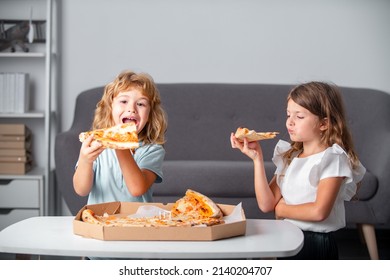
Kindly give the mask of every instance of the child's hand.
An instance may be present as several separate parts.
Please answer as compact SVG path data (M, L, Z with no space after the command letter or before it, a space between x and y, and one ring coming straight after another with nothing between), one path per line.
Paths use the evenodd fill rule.
M105 148L99 143L95 141L94 143L93 139L93 135L90 135L82 144L80 151L79 162L89 163L93 163L93 162L100 154Z
M253 160L257 158L262 158L262 151L260 145L257 141L251 142L247 142L249 141L245 138L244 137L244 142L240 142L235 136L234 133L231 133L230 141L231 141L232 148L236 148L240 150L242 153L246 155Z

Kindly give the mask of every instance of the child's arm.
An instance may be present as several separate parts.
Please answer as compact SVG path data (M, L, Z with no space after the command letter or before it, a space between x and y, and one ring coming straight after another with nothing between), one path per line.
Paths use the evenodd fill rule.
M140 196L144 194L152 185L155 181L157 177L155 173L149 170L145 169L140 169L134 159L129 150L116 150L116 153L125 182L129 192L133 196Z
M265 177L265 172L264 175L256 174L256 169L258 173L262 171L255 166L255 190L257 202L259 207L261 211L265 213L269 212L274 211L277 204L282 197L279 187L276 182L276 176L274 176L270 182L263 181Z
M340 189L342 183L344 179L343 177L332 177L320 180L317 191L317 196L314 202L295 205L287 205L283 199L278 203L275 209L275 213L278 218L288 218L305 221L322 221L326 219L329 215L333 206Z
M101 145L96 143L92 144L93 139L93 135L91 135L83 142L81 147L78 161L78 165L73 177L73 181L74 189L77 194L81 196L85 196L89 194L91 190L93 182L93 162L100 154L104 149Z
M275 177L268 183L266 176L262 151L260 144L257 141L253 142L249 142L245 138L243 143L237 140L237 139L232 132L231 136L231 140L232 148L237 148L243 153L253 160L254 164L254 179L255 191L258 205L262 212L269 212L274 210L277 204L281 197L280 190L276 182L276 178Z

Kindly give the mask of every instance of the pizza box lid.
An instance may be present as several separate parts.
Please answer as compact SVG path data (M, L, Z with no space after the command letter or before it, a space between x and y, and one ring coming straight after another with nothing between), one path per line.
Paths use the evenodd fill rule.
M171 209L173 204L129 202L111 202L105 203L86 205L79 210L73 221L73 230L74 234L89 238L104 240L137 240L194 241L209 241L222 239L236 236L245 235L246 229L246 220L244 212L242 208L240 209L242 219L232 222L212 226L188 227L105 227L101 225L91 224L86 223L81 220L82 211L86 209L90 209L98 215L109 214L122 214L127 215L134 214L140 206L151 205L167 210ZM236 207L235 205L218 204L224 215L225 216L231 214Z

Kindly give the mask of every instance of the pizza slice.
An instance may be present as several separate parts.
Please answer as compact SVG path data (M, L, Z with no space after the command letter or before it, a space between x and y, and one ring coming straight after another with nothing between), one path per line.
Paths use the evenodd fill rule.
M126 123L107 128L94 130L80 133L79 138L80 141L83 142L93 133L94 142L97 142L103 145L104 147L114 149L129 149L133 150L139 147L138 135L137 134L136 126L134 122L129 122L131 123Z
M102 224L102 220L97 216L95 214L91 209L84 209L82 213L82 219L83 221L91 224L95 224L99 225Z
M171 213L173 218L182 217L190 217L194 219L211 218L215 218L220 219L223 215L221 210L216 203L215 203L208 197L198 192L188 189L185 194L185 196L176 201L171 209Z
M244 128L240 127L236 130L235 135L235 137L243 142L244 138L247 138L249 142L257 141L262 140L271 139L275 138L277 134L280 134L277 132L257 132L254 130L249 130L248 128Z

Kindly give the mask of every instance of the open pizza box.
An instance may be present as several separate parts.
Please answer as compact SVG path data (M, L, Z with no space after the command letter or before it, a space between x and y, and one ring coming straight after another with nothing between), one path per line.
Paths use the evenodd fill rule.
M102 215L106 213L110 215L116 214L121 215L131 215L137 212L139 208L143 209L148 206L161 208L169 211L174 204L127 202L110 202L98 204L87 205L80 209L73 222L73 230L74 234L89 238L104 240L168 240L172 241L176 240L187 241L209 241L233 237L236 236L245 235L246 229L246 220L244 212L240 204L236 206L232 205L218 204L224 215L225 223L211 226L177 227L106 227L101 225L85 223L81 218L82 211L85 209L90 209L98 215Z

